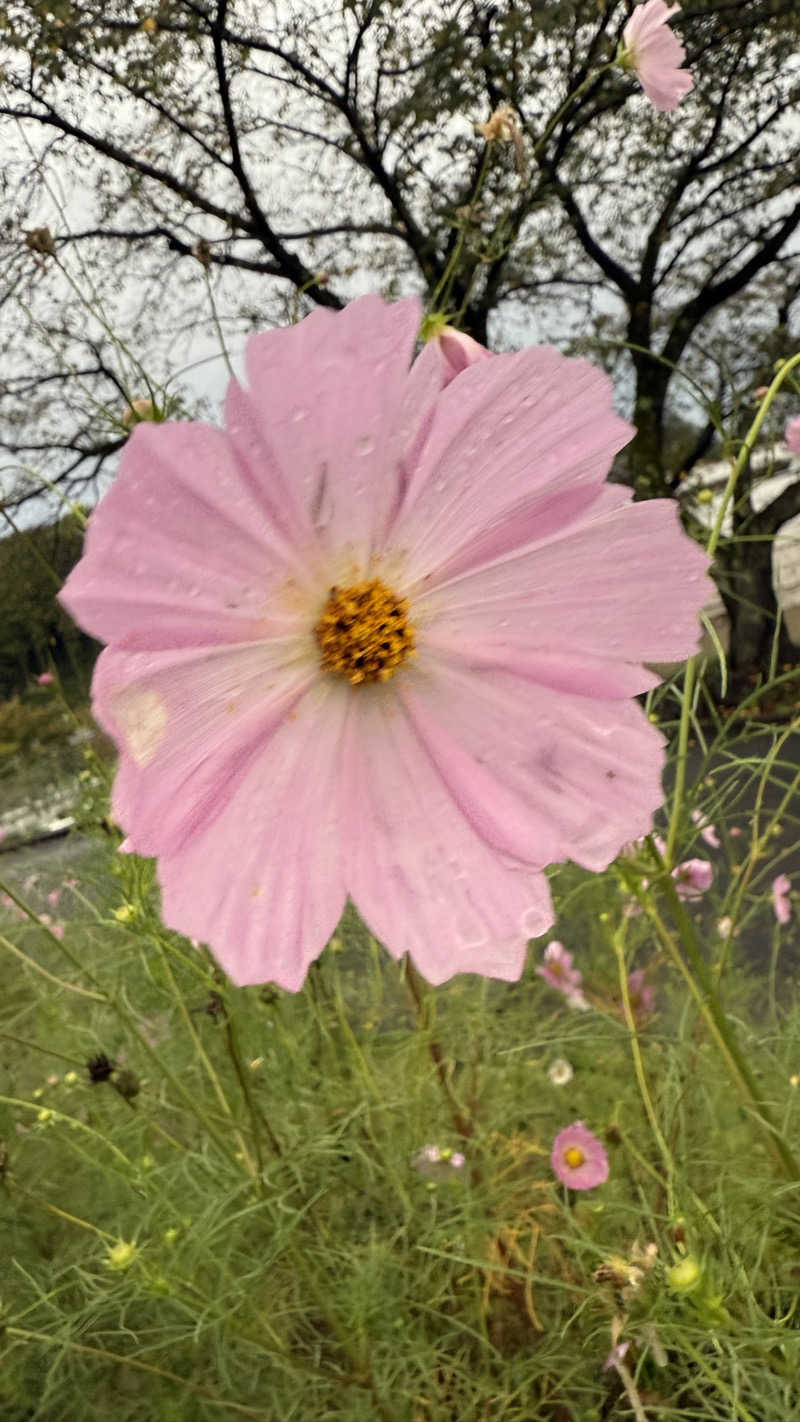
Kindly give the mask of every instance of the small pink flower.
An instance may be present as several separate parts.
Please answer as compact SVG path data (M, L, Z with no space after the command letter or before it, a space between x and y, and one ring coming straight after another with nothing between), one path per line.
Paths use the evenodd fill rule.
M556 1176L564 1184L573 1189L580 1190L590 1189L605 1182L609 1173L608 1160L602 1143L580 1120L560 1131L554 1141L551 1156L551 1165Z
M715 848L720 848L720 841L714 825L709 822L700 810L693 810L690 817L699 830L701 839L710 847Z
M791 882L787 875L781 874L774 879L772 886L772 899L775 916L780 925L786 925L790 920L792 911L790 898Z
M673 110L693 87L692 75L680 67L685 57L685 51L681 42L668 26L668 20L680 10L680 5L669 6L662 0L648 0L636 7L623 32L623 49L621 60L624 67L633 69L651 103L659 111Z
M423 1177L434 1180L444 1180L459 1175L466 1165L466 1159L463 1153L446 1149L440 1149L435 1143L424 1146L413 1158L412 1165Z
M654 989L645 982L645 973L643 969L637 969L629 974L627 979L628 995L632 1012L635 1019L640 1021L652 1015L655 1009L656 997Z
M690 859L676 866L672 872L672 876L675 881L678 896L683 899L691 899L699 897L710 888L713 877L713 870L711 864L707 861L699 859Z
M54 681L54 677L52 673L48 672L45 672L36 677L38 685L45 687L52 685Z
M794 453L800 453L800 416L797 416L788 421L785 430L785 442L790 451Z
M547 945L544 954L544 963L536 968L536 972L552 987L563 994L569 1001L577 998L585 1000L581 989L582 973L572 966L574 957L559 941L553 941Z
M617 1369L624 1360L630 1346L628 1340L615 1345L608 1354L603 1365L603 1371L607 1371L613 1368Z
M490 351L470 336L449 326L443 326L431 340L438 350L442 363L443 387L447 385L468 367L492 355Z
M761 385L754 390L753 395L753 399L758 402L759 402L765 398L769 391L769 386Z
M51 930L52 934L59 940L63 940L65 929L64 924L58 923L52 925Z
M58 906L61 897L62 891L61 889L55 889L47 893L47 902L53 907Z
M83 557L71 573L61 598L85 628L106 642L92 678L94 713L120 749L112 812L135 854L156 857L166 924L209 945L238 984L270 981L296 991L336 928L348 899L394 956L409 954L431 983L465 971L518 980L530 941L554 922L546 865L571 858L591 871L607 867L625 841L647 833L663 797L664 740L633 698L659 681L645 664L683 660L698 644L698 611L707 599L707 556L681 531L674 500L633 501L629 490L605 481L613 457L633 432L613 411L611 384L600 370L546 347L475 360L445 388L440 352L428 343L414 361L420 303L366 296L336 313L320 309L292 327L250 337L244 357L249 388L229 383L224 429L196 421L138 422L124 446L118 475L91 517Z

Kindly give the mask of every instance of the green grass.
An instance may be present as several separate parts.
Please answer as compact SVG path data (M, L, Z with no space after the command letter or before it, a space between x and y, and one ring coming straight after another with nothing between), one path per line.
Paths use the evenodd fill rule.
M721 834L713 889L689 913L762 1107L733 1088L700 990L693 998L677 968L669 901L657 884L637 918L618 874L590 875L567 865L552 874L559 936L582 968L591 1010L574 1012L534 972L544 943L533 945L523 981L509 986L464 976L435 991L411 985L350 910L301 993L232 988L207 955L161 926L152 863L116 853L118 835L107 819L104 763L85 760L78 817L86 833L0 855L0 878L27 907L0 906L4 974L0 1021L1 1332L0 1413L5 1422L84 1422L237 1417L403 1422L594 1422L635 1417L786 1422L797 1407L800 1213L796 1182L789 1181L759 1115L763 1106L791 1152L800 1149L800 1008L796 997L797 921L780 930L770 908L770 884L798 841L796 756L784 727L751 733L714 720L696 725L690 791L681 823L681 857L707 852L687 811L699 807ZM578 1118L604 1139L611 1165L608 1183L584 1194L565 1192L548 1164L554 1134ZM657 990L657 1012L632 1036L623 1013L617 952ZM465 1153L465 1170L430 1181L413 1159L430 1142ZM630 886L655 871L645 851L623 867ZM621 1371L602 1367L618 1331L629 1347ZM670 1270L687 1259L696 1263L694 1288L679 1289ZM561 1087L547 1077L554 1058L567 1057L575 1074ZM659 1247L651 1269L624 1277L648 1243ZM86 1065L104 1053L114 1071L94 1082ZM721 936L716 921L733 913L740 937Z
M0 1414L10 1422L107 1418L203 1419L224 1416L375 1419L583 1419L632 1416L616 1371L603 1372L613 1317L625 1318L628 1362L648 1417L787 1419L799 1363L795 1318L800 1232L796 1191L776 1172L763 1139L735 1097L711 1044L639 921L631 925L631 951L658 985L659 1015L641 1034L645 1073L675 1170L668 1172L637 1092L628 1033L616 1004L615 966L602 917L619 914L613 879L562 871L555 886L569 905L562 932L581 954L595 1009L574 1013L529 969L520 985L504 986L466 977L425 996L422 1024L401 974L350 913L301 995L229 987L206 956L161 928L151 898L151 867L95 840L67 865L51 850L28 894L39 911L67 868L80 879L56 909L66 927L62 945L6 912L1 931L29 961L6 954L2 1019L2 1133L9 1147L0 1234L5 1325ZM744 968L730 978L730 1008L772 1110L796 1141L800 1018L788 984L757 1026L745 1015L753 984ZM612 1163L608 1185L571 1198L554 1182L547 1158L555 1132L578 1117L605 1138ZM658 1261L627 1300L592 1276L609 1255L628 1256L634 1241L659 1245ZM412 1167L412 1157L429 1140L466 1152L466 1177L431 1184ZM667 1271L684 1249L699 1260L703 1278L690 1296L669 1288ZM101 1051L119 1065L123 1077L92 1085L85 1064ZM569 1057L574 1079L556 1088L546 1074L554 1056ZM118 1240L136 1245L128 1269L111 1269L108 1252ZM432 1040L443 1052L445 1086L431 1059ZM7 876L19 888L30 870L23 860ZM117 999L119 1010L82 994L101 991Z

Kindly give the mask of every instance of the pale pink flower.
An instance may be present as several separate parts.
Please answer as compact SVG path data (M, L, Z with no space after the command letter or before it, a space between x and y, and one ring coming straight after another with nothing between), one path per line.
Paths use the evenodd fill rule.
M537 966L536 971L550 986L567 995L579 988L582 981L582 972L573 967L573 956L559 941L551 941L544 950L544 964Z
M656 997L654 989L645 980L645 971L640 968L628 974L627 983L629 1000L634 1019L641 1021L651 1016L655 1009Z
M664 0L646 0L646 3L637 5L623 32L623 50L621 61L625 67L633 69L651 103L660 111L673 110L693 87L693 78L687 70L680 68L685 57L685 50L679 39L668 26L669 19L680 11L680 5L667 5Z
M60 901L62 890L60 889L54 889L47 893L47 902L53 907L57 907Z
M449 326L444 326L432 337L431 342L438 350L442 364L443 387L447 385L458 375L473 364L491 356L491 352L472 337Z
M442 1150L435 1143L424 1146L413 1158L412 1165L423 1177L435 1180L444 1180L458 1176L463 1170L466 1164L466 1159L463 1153L446 1149Z
M785 430L785 442L790 451L794 453L800 453L800 416L797 416L787 422Z
M632 431L613 411L610 382L597 368L544 347L478 361L444 389L440 356L430 343L410 366L421 310L414 299L391 305L367 296L338 313L320 310L290 328L251 337L244 358L250 390L230 381L224 431L204 423L138 423L124 447L117 479L91 517L84 556L68 580L63 600L85 628L108 643L93 676L94 712L121 750L112 811L134 853L156 856L167 925L210 945L237 983L271 981L296 990L336 926L349 895L376 937L397 957L408 952L434 984L462 971L518 979L529 939L545 932L554 919L544 867L567 857L594 871L607 866L624 842L645 833L662 798L663 738L632 698L659 680L643 663L682 661L697 646L697 614L707 597L706 556L681 530L673 500L631 501L630 490L603 482L611 460Z
M623 1363L630 1346L628 1340L614 1345L604 1361L603 1367L603 1371L607 1371L611 1369L617 1369Z
M560 1131L554 1140L551 1156L551 1165L556 1176L564 1184L573 1189L580 1190L590 1189L605 1182L609 1173L608 1159L602 1143L580 1120Z
M790 921L792 912L790 899L791 881L787 875L781 874L774 879L772 886L772 899L775 916L780 925L785 925Z
M720 841L715 826L708 821L701 810L696 809L691 812L691 818L693 822L699 830L701 839L710 847L715 848L720 848Z
M753 395L754 400L758 402L765 398L769 391L769 386L761 385L754 390Z
M707 861L699 859L690 859L678 865L672 870L672 874L678 895L681 899L691 899L699 897L710 888L713 877L713 870L711 864Z
M65 929L64 925L60 923L52 924L51 931L52 933L57 939L62 940L64 935Z
M54 677L52 673L48 672L45 672L37 676L36 680L38 685L45 687L52 685L54 681Z

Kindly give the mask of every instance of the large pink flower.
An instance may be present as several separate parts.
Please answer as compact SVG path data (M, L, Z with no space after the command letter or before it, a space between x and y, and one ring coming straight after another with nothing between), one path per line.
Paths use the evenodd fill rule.
M673 110L693 87L693 76L681 66L685 57L684 46L668 26L669 19L681 10L678 4L670 6L663 0L646 0L646 3L637 5L623 32L623 49L620 60L625 66L634 70L648 98L655 108L661 111Z
M603 483L611 460L632 432L612 410L610 383L596 368L544 347L478 361L442 389L442 362L432 344L410 365L420 314L416 300L390 305L368 296L338 314L319 311L292 328L252 337L245 352L249 391L230 381L223 431L204 423L137 423L123 452L118 478L91 518L84 557L68 581L63 600L85 628L110 644L98 661L93 688L95 713L121 750L112 808L135 853L158 856L166 923L211 946L237 983L270 980L295 990L334 930L348 895L393 955L410 953L431 982L472 970L511 980L520 975L528 942L553 922L545 865L570 857L593 870L605 867L627 840L645 834L661 798L662 738L631 698L658 680L642 663L681 660L696 647L698 610L707 595L704 553L683 534L671 501L631 503L628 491Z

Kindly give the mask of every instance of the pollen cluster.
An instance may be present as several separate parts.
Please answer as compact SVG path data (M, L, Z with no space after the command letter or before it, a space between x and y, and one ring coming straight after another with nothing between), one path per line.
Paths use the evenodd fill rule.
M321 616L313 630L320 650L322 670L340 673L355 686L367 683L388 681L405 661L414 655L414 630L408 619L408 602L376 578L346 587L332 586Z

